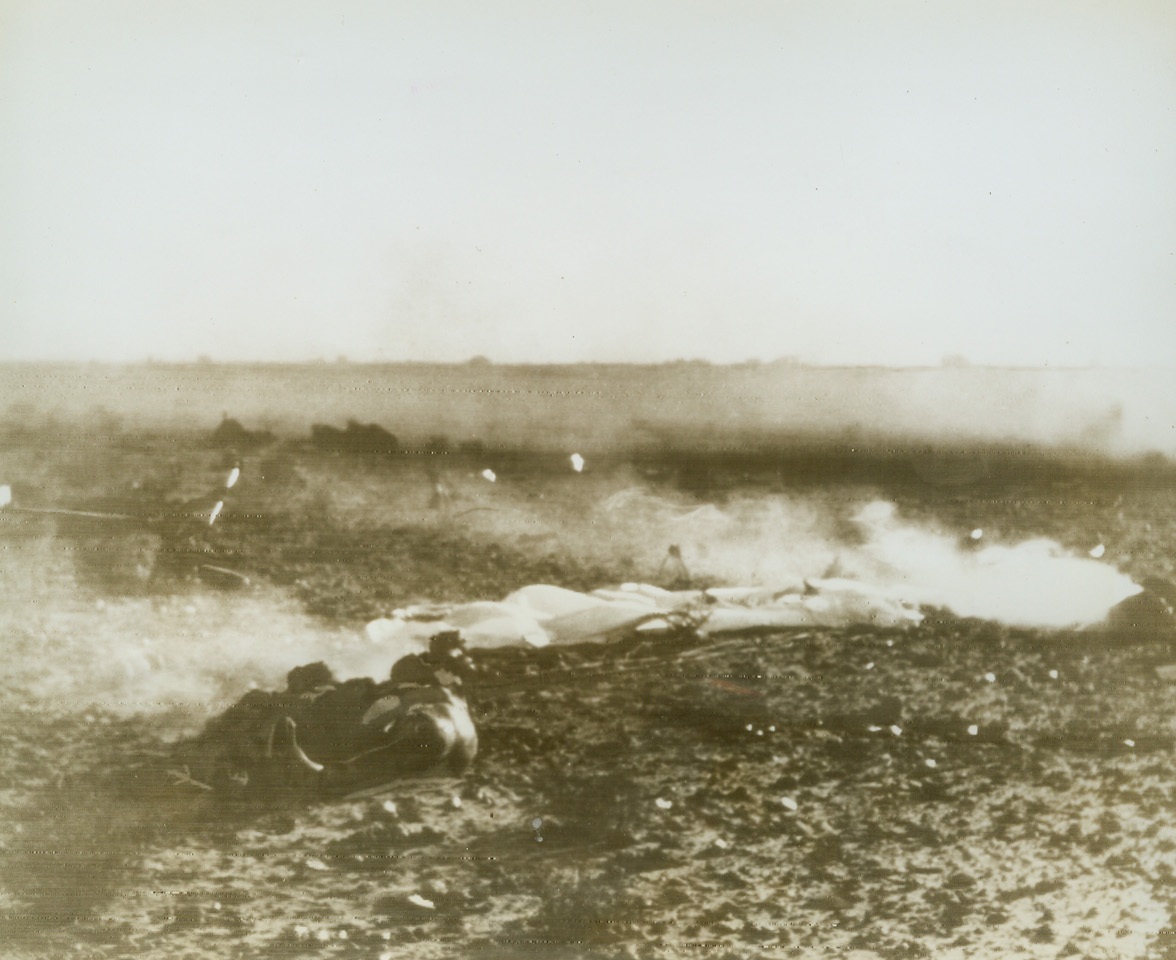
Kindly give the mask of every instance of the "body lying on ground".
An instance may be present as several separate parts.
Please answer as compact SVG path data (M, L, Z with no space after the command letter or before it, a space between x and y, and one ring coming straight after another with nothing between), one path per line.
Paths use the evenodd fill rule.
M222 794L261 797L281 794L341 796L374 789L405 776L461 775L469 766L477 753L477 734L461 689L461 680L468 667L459 635L448 631L433 638L428 653L408 655L395 663L386 682L365 678L338 681L323 662L308 664L289 671L285 692L251 691L214 721L187 747L191 780Z

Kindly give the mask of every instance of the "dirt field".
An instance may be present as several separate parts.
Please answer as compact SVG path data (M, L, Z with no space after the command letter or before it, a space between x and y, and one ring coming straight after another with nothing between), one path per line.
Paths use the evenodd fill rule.
M856 549L847 518L870 501L889 500L911 528L959 538L978 528L999 543L1048 536L1078 556L1103 543L1106 562L1137 578L1175 574L1176 492L1159 475L1048 476L1008 483L993 469L979 482L800 483L783 471L616 464L575 474L564 461L475 454L430 459L351 456L287 442L242 452L157 435L82 443L27 439L0 450L0 482L11 482L16 505L128 513L140 521L84 521L33 513L0 513L0 621L5 639L0 690L0 944L6 957L768 957L1175 957L1176 867L1173 689L1166 670L1176 651L1156 640L1023 628L931 610L926 623L906 633L859 626L702 641L481 654L485 682L470 695L482 742L474 770L460 781L411 782L362 801L231 807L184 783L176 746L252 686L272 687L296 664L324 658L342 675L385 674L395 654L365 639L363 623L411 602L496 599L529 582L588 589L628 580L656 580L670 544L678 544L697 586L818 574ZM215 525L181 541L142 520L155 504L209 496L234 464L242 473ZM245 574L250 585L230 591L200 564Z

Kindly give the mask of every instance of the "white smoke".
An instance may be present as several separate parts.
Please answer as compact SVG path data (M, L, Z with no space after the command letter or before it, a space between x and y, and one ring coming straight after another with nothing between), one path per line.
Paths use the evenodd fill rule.
M654 579L681 565L694 583L786 589L808 580L832 576L853 578L909 603L944 608L960 616L986 618L1010 625L1055 628L1090 625L1103 619L1113 605L1141 590L1129 577L1089 553L1071 554L1056 542L1040 538L1008 543L995 542L979 528L950 533L902 520L892 502L840 503L826 496L743 496L721 504L701 504L634 485L601 499L577 536L568 522L561 526L565 547L606 560L627 551L647 577Z
M1141 589L1107 562L1069 553L1052 541L1037 539L1016 543L988 543L987 535L952 534L901 520L892 503L844 504L827 497L747 496L715 506L634 486L602 492L589 504L520 498L471 515L467 535L497 539L524 531L557 529L554 550L616 570L621 557L644 579L656 582L672 557L696 586L754 586L788 590L825 577L851 578L896 599L1014 625L1062 628L1099 622L1116 603ZM349 626L328 624L306 615L292 596L278 588L259 586L240 594L189 593L168 597L95 598L62 581L38 575L45 568L32 553L0 563L7 575L0 615L8 642L7 687L26 699L73 709L99 708L123 715L185 713L198 719L226 706L251 686L280 687L289 668L324 659L339 676L385 676L392 663L407 650ZM549 543L529 532L533 544Z
M1141 588L1114 567L1085 556L1070 555L1055 541L1038 538L1017 543L980 546L982 538L970 538L970 546L962 547L958 539L900 521L892 503L875 502L856 515L866 541L840 558L844 574L891 587L913 603L943 607L958 615L985 618L1016 626L1061 627L1090 625L1103 619L1113 605L1139 592Z
M303 613L294 599L276 588L255 588L242 594L193 593L164 597L95 598L60 590L47 610L43 604L8 605L5 614L12 642L6 660L9 679L19 681L23 699L61 710L98 710L122 716L172 714L183 733L252 688L281 689L292 666L324 659L341 679L353 676L386 677L393 661L410 650L374 642L358 630L330 626Z

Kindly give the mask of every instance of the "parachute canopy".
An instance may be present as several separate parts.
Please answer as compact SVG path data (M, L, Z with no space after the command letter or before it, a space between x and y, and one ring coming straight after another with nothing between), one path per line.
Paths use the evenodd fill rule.
M688 626L702 637L808 626L842 626L863 623L884 627L910 627L924 619L918 608L882 588L843 578L801 580L778 588L729 587L706 590L671 591L647 584L629 583L585 593L545 584L525 586L497 602L479 602L445 606L417 606L396 611L393 616L369 622L366 633L379 642L420 641L442 630L459 630L469 647L532 646L609 642L634 633L655 635Z

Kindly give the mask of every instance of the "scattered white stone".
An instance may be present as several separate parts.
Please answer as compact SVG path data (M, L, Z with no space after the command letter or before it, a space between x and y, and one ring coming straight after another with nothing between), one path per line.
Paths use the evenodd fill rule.
M294 934L299 939L306 939L309 937L310 933L309 927L305 925L299 924L294 927Z
M317 931L316 938L321 942L325 942L331 940L331 931L325 928Z
M715 838L713 845L718 848L724 850L728 849L730 845L725 839L721 838Z
M585 464L584 458L578 453L573 453L570 458L573 470L578 473L582 472Z
M984 675L984 679L989 683L995 683L996 677L994 673L989 672Z
M482 477L492 483L496 481L497 477L494 471L488 468L483 470L481 474Z
M925 766L929 768L934 769L937 765L937 761L933 758L926 758L924 761Z
M1059 675L1058 671L1055 669L1051 669L1048 674L1051 679L1058 679Z
M744 729L748 732L752 732L754 728L754 724L747 724Z
M408 896L408 902L418 907L431 910L436 908L434 902L414 893Z
M901 736L903 731L901 727L897 725L891 725L888 730L895 736Z
M662 810L668 810L672 808L674 802L660 797L655 800L656 807Z
M967 729L967 733L971 736L977 736L979 731L979 727L975 724L970 724Z
M867 728L868 732L877 733L881 731L883 727L876 725L869 725Z
M875 667L875 663L874 662L870 662L866 664L865 669L867 670L871 670Z
M309 868L318 871L325 871L329 869L327 865L321 860L317 858L309 858L305 861L305 865Z
M460 809L462 806L462 801L460 797L456 795L453 795L450 800L450 804L453 809Z
M1103 557L1106 549L1104 544L1100 543L1089 551L1089 556L1095 559L1099 559Z
M392 817L398 816L398 809L396 804L392 799L387 799L381 805L381 809L388 815Z
M1128 738L1123 741L1126 746L1130 748L1134 748L1136 742L1132 739Z
M793 798L787 797L782 797L780 800L781 805L790 811L794 811L798 810L798 803Z

